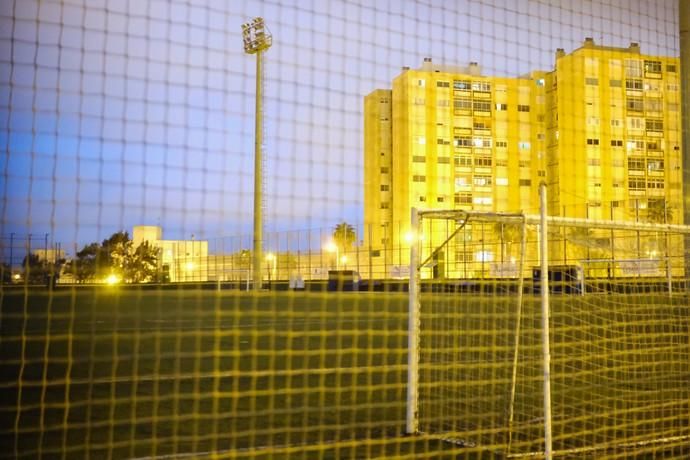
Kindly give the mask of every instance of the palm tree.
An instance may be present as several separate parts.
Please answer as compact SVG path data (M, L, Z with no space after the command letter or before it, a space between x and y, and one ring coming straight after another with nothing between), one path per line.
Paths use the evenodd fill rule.
M665 199L652 200L650 199L648 203L647 212L647 220L652 223L666 223L672 220L673 216L672 213L672 209L668 207Z
M333 237L334 242L342 253L350 249L357 238L355 230L353 226L344 221L335 226L332 237Z

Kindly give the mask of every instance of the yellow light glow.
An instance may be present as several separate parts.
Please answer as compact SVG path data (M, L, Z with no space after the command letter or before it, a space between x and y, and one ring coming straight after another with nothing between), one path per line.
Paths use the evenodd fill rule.
M424 240L424 235L420 233L416 235L415 232L409 231L405 233L404 238L405 242L409 244L413 242L416 238L419 242Z
M342 255L344 256L341 256L340 260L342 264L346 264L348 259L346 255Z
M21 275L19 274L14 274L13 277L15 280L19 280L21 277Z
M337 252L338 248L336 244L335 243L331 241L332 242L328 242L324 247L328 252Z
M119 279L115 274L110 274L105 280L108 285L113 285L119 283L120 280Z
M186 262L184 266L187 271L193 271L196 267L195 263L193 262Z
M265 257L265 258L267 261L271 261L275 260L276 257L275 254L271 253L267 253Z

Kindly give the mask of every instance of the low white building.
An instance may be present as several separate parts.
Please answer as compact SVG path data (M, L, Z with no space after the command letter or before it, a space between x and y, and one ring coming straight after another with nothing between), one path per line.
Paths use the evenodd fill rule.
M161 270L168 273L170 282L208 281L208 241L198 240L163 240L162 235L162 228L158 226L134 226L132 237L134 247L138 247L142 242L146 241L160 252Z

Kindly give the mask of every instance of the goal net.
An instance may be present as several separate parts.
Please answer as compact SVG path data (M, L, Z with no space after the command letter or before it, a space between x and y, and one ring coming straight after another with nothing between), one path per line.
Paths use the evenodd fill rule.
M543 454L547 429L556 454L623 457L638 454L686 452L690 436L690 398L688 362L690 358L690 316L686 240L690 227L549 217L547 234L541 231L538 217L465 211L419 211L416 232L418 239L411 254L411 270L416 266L417 282L410 285L410 308L417 325L411 323L410 362L417 360L417 374L410 377L413 388L408 400L408 430L438 437L447 442L513 456ZM550 353L546 358L543 345L542 288L547 294ZM548 257L548 277L542 281L541 264L543 256ZM550 389L549 402L545 401L546 384ZM540 254L540 247L548 247L547 254Z

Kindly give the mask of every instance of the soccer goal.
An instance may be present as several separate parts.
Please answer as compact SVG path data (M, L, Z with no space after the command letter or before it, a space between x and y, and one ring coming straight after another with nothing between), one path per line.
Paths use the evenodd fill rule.
M464 211L413 211L411 228L416 237L410 251L409 326L409 356L407 430L410 434L428 435L473 449L487 450L509 457L558 454L598 456L646 455L656 453L674 456L690 454L690 307L688 267L690 226Z

